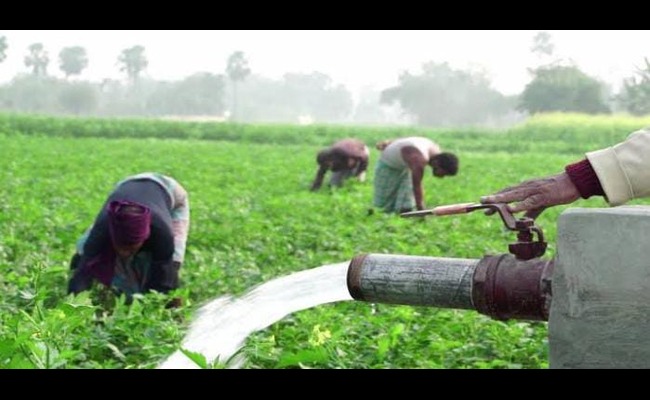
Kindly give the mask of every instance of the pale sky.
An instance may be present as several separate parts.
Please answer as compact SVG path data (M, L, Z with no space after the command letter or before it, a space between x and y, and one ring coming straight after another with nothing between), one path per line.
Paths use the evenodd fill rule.
M0 30L0 37L5 36L8 44L7 57L0 65L0 83L6 83L18 73L28 71L23 62L29 45L38 42L43 44L50 57L48 74L63 77L59 68L58 55L62 47L83 46L87 52L90 63L79 78L95 81L124 78L117 64L117 59L122 50L137 45L143 45L149 62L145 75L158 80L180 80L196 72L224 73L228 56L238 50L243 51L253 73L279 80L284 72L321 72L330 76L335 84L344 84L354 93L366 85L381 89L395 85L402 70L417 73L424 62L448 62L453 68L480 69L487 72L495 88L505 94L519 94L530 80L527 68L537 64L538 60L531 50L534 35L543 30L534 30L305 30L104 30ZM550 33L556 56L572 60L586 73L618 88L623 78L633 75L636 67L644 66L644 57L650 57L650 31L614 30L610 31L584 30L563 31L545 30Z

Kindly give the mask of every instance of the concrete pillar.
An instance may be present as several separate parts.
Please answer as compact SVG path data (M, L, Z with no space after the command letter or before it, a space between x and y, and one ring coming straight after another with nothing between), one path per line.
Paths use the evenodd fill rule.
M613 208L595 209L572 208L561 214L558 222L557 247L552 285L553 294L548 326L549 332L550 368L650 368L650 207L640 206L626 206Z

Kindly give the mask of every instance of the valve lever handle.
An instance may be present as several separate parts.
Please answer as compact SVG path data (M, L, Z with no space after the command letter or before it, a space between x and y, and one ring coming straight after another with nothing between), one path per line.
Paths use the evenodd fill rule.
M423 217L428 215L439 216L462 214L468 213L480 209L491 209L498 213L506 227L510 230L518 232L517 241L509 246L510 252L514 254L517 258L526 260L543 255L546 248L542 230L536 225L533 219L524 217L517 219L508 209L507 204L503 203L484 204L480 203L460 203L456 204L439 206L432 209L412 211L400 214L401 217L413 217L418 216ZM533 232L537 234L538 238L537 242L533 242Z

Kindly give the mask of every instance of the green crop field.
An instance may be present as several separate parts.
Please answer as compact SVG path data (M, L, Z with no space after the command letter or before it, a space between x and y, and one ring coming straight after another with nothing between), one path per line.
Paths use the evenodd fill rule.
M458 176L441 179L425 176L425 198L428 206L472 201L521 180L557 173L565 164L582 159L584 152L615 144L650 121L623 117L588 117L577 115L553 115L530 119L526 124L507 131L390 129L331 126L251 126L132 120L68 119L0 114L0 368L153 368L178 348L194 311L204 302L224 294L241 294L258 284L300 270L346 261L361 253L386 253L479 259L487 254L505 253L515 235L503 229L500 219L477 213L421 221L377 213L371 214L373 170L378 153L373 144L380 139L415 134L428 136L461 158ZM470 311L387 305L347 301L300 311L249 337L243 350L248 368L544 368L548 366L547 328L545 323L516 321L500 322ZM92 222L113 185L125 176L146 171L157 171L175 177L190 191L191 224L180 294L186 301L182 308L166 311L164 295L149 294L128 307L96 290L74 297L65 295L69 261L77 238ZM316 171L315 154L321 147L347 135L365 139L372 149L367 182L348 181L342 189L308 192ZM567 206L547 210L538 220L549 241L548 259L554 255L557 217ZM607 207L602 197L575 202L577 207ZM640 199L632 204L650 204Z

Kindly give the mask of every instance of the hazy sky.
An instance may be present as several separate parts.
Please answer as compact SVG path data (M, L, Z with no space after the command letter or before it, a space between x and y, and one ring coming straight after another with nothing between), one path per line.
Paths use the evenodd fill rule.
M86 48L90 64L80 78L97 81L107 78L120 79L124 77L117 64L117 57L123 49L137 45L143 45L149 62L145 75L157 80L179 80L195 72L224 73L227 57L237 50L243 51L253 72L277 80L286 72L321 72L330 76L335 83L345 84L354 93L365 85L382 89L396 84L400 72L407 70L418 74L424 61L447 62L453 67L481 69L487 72L495 88L506 94L520 93L531 78L526 69L538 62L531 50L533 36L541 30L488 30L417 31L337 30L330 31L244 30L207 31L111 30L0 30L0 37L5 36L8 44L7 59L0 64L0 83L6 83L19 72L28 72L23 62L31 43L42 42L50 57L49 74L62 77L57 56L63 47L79 45ZM571 59L585 72L618 87L622 78L633 75L635 67L644 65L644 57L649 56L650 31L605 31L585 30L563 31L548 30L554 43L556 56Z

